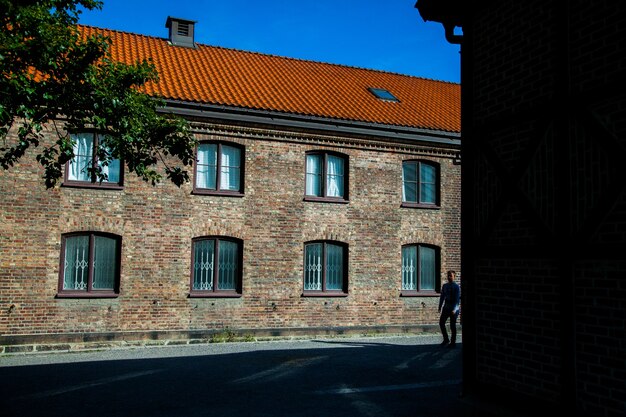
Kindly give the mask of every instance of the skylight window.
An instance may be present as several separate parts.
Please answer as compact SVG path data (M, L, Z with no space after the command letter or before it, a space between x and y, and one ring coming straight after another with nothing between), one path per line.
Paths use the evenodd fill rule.
M399 99L392 94L392 93L385 89L379 88L373 88L371 87L367 89L376 97L382 100L389 101L399 102Z

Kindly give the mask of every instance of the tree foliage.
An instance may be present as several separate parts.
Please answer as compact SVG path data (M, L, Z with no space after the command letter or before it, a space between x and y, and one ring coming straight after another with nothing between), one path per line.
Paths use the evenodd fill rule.
M0 0L2 19L0 26L0 166L8 170L32 147L38 147L37 159L44 169L44 181L48 188L54 187L61 176L63 165L74 157L74 142L68 132L94 130L105 134L96 151L98 163L90 169L98 180L106 180L106 175L101 168L113 159L123 160L129 170L153 184L161 181L163 176L158 169L159 162L163 163L165 174L174 183L179 186L189 179L186 167L192 165L194 141L185 120L157 112L163 105L161 100L142 93L140 89L146 82L159 80L154 64L144 61L129 65L113 61L109 53L110 40L102 36L83 37L76 26L81 8L90 10L102 8L102 2L98 0ZM55 126L54 143L42 141L45 126ZM174 156L175 166L164 163L173 159L166 156ZM17 132L17 136L9 135L10 131Z

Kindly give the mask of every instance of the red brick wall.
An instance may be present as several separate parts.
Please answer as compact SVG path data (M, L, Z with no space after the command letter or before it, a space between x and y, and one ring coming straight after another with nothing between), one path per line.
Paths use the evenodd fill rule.
M141 330L172 330L290 328L364 326L410 326L436 323L436 297L400 297L402 243L430 243L441 247L441 279L447 269L460 269L460 167L452 163L453 152L409 145L380 144L375 141L275 132L246 128L237 129L208 125L196 125L198 139L225 140L245 145L245 195L241 198L193 195L191 184L178 188L166 182L154 187L126 173L123 191L60 187L46 191L32 150L19 164L7 171L0 171L0 220L3 229L0 244L0 335L79 332L115 332ZM56 299L62 234L77 231L101 231L122 236L121 291L115 299ZM222 235L243 239L243 297L227 299L189 298L191 238L209 235ZM302 298L303 242L316 239L335 239L349 244L349 296L342 298ZM349 156L349 204L334 204L303 201L305 152L311 150L337 150ZM402 159L424 158L441 164L441 210L401 208Z

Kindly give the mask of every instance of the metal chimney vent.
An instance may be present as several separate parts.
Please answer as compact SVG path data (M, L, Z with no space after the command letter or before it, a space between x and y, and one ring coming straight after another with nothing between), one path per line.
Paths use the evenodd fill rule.
M188 23L180 22L178 23L177 34L178 36L187 37L191 36L190 35L190 26Z
M194 26L197 21L195 21L168 16L165 27L169 29L169 40L172 45L195 48L194 33Z

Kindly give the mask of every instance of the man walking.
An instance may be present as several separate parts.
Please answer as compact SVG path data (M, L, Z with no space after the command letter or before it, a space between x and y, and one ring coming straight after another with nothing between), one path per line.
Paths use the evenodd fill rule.
M441 313L439 323L443 339L441 346L455 347L456 343L456 321L459 313L460 301L460 287L455 281L456 272L451 270L447 274L447 282L442 286L439 304L438 312ZM446 322L449 318L450 320L451 339L449 339L446 329Z

